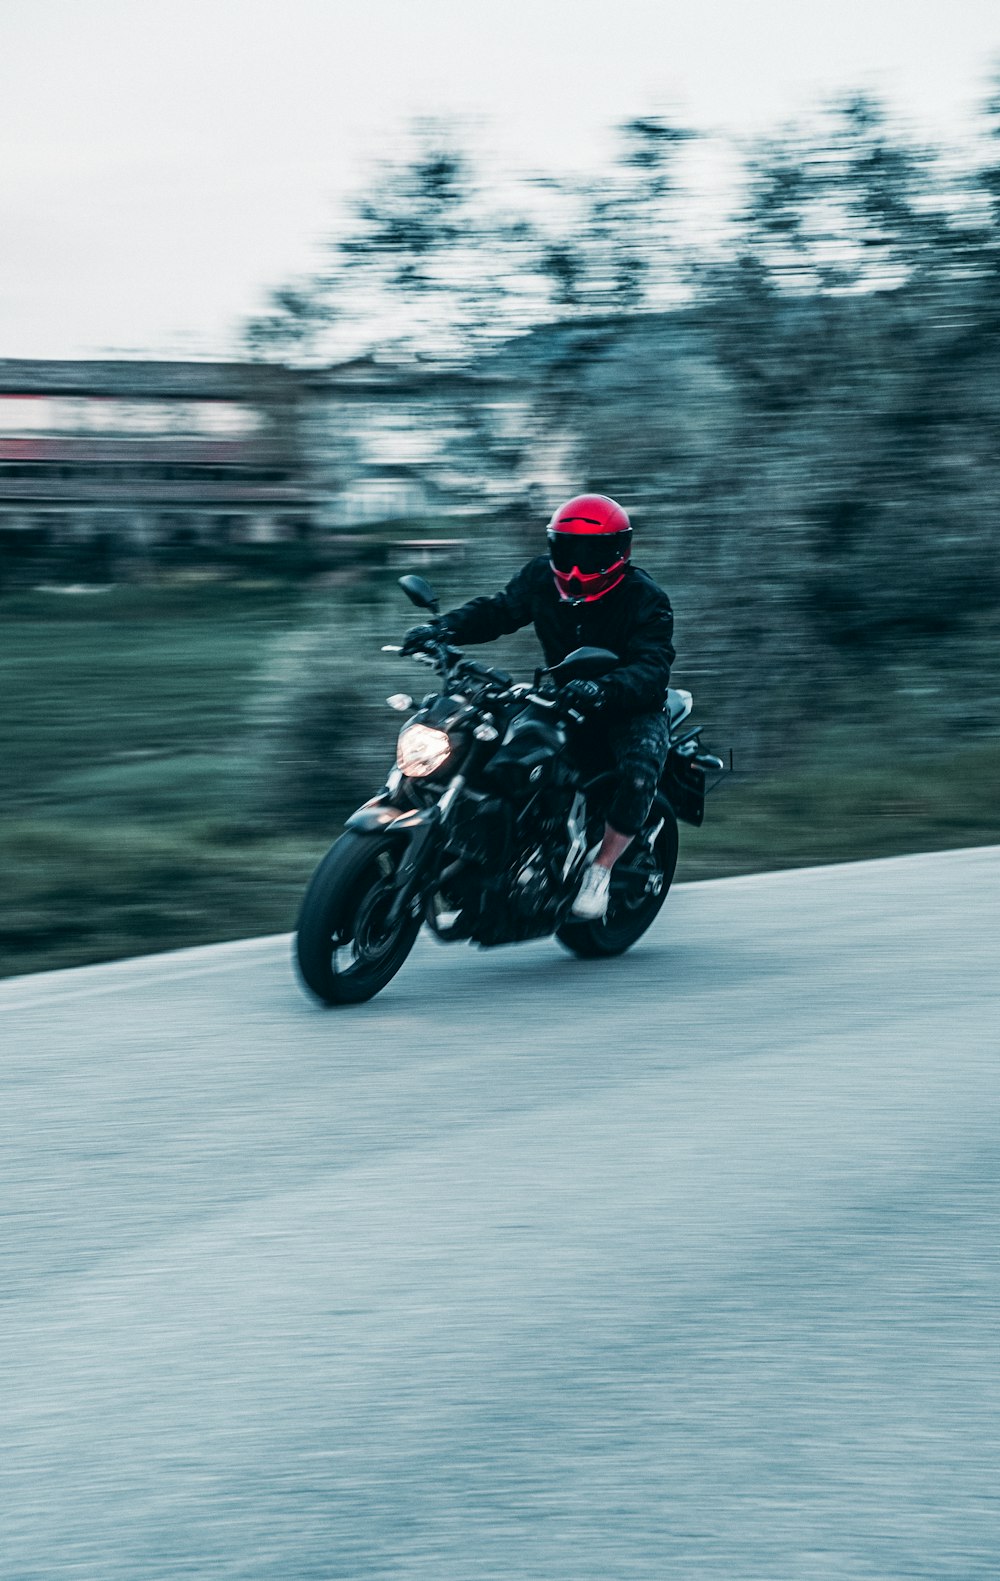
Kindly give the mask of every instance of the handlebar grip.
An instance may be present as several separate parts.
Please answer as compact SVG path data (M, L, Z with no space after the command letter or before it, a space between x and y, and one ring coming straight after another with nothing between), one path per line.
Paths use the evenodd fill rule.
M483 665L477 661L465 659L462 666L467 672L480 678L506 688L512 684L513 677L505 672Z

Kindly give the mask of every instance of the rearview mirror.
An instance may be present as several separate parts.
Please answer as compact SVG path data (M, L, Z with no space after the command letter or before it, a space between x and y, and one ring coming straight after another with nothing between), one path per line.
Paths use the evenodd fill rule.
M596 678L605 675L619 664L619 656L610 650L594 647L581 647L568 654L564 660L549 669L546 673L561 684L571 680Z
M423 578L417 575L405 575L399 579L399 585L407 596L414 604L435 614L439 612L439 601L430 584Z

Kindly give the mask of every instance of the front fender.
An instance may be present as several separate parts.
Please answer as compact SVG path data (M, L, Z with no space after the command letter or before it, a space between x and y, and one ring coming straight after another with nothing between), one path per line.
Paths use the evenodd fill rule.
M345 822L345 828L364 833L376 833L385 830L405 815L405 810L397 808L388 803L376 799L365 804L351 815Z
M401 809L377 798L362 806L345 821L344 827L362 833L378 833L386 830L411 835L416 831L429 826L436 826L440 821L440 812L437 805L421 809Z

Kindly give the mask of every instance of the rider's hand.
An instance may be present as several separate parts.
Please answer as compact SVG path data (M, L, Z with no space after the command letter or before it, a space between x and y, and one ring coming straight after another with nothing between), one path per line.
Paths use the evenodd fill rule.
M405 634L400 652L404 655L411 655L422 652L445 639L445 633L440 623L435 622L420 625L410 628Z
M588 680L574 680L569 682L562 688L561 698L570 708L584 715L595 714L603 708L607 701L607 691L599 682Z

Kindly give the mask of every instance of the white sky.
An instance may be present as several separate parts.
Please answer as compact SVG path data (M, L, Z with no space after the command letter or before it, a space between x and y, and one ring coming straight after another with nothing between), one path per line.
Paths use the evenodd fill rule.
M0 0L0 356L232 353L238 321L261 304L264 291L315 261L315 241L333 226L338 198L360 180L369 161L392 152L412 115L460 112L481 118L480 140L504 164L526 169L594 168L609 156L612 124L630 115L667 109L701 128L745 133L774 126L842 88L874 86L926 134L961 138L1000 58L1000 0Z

